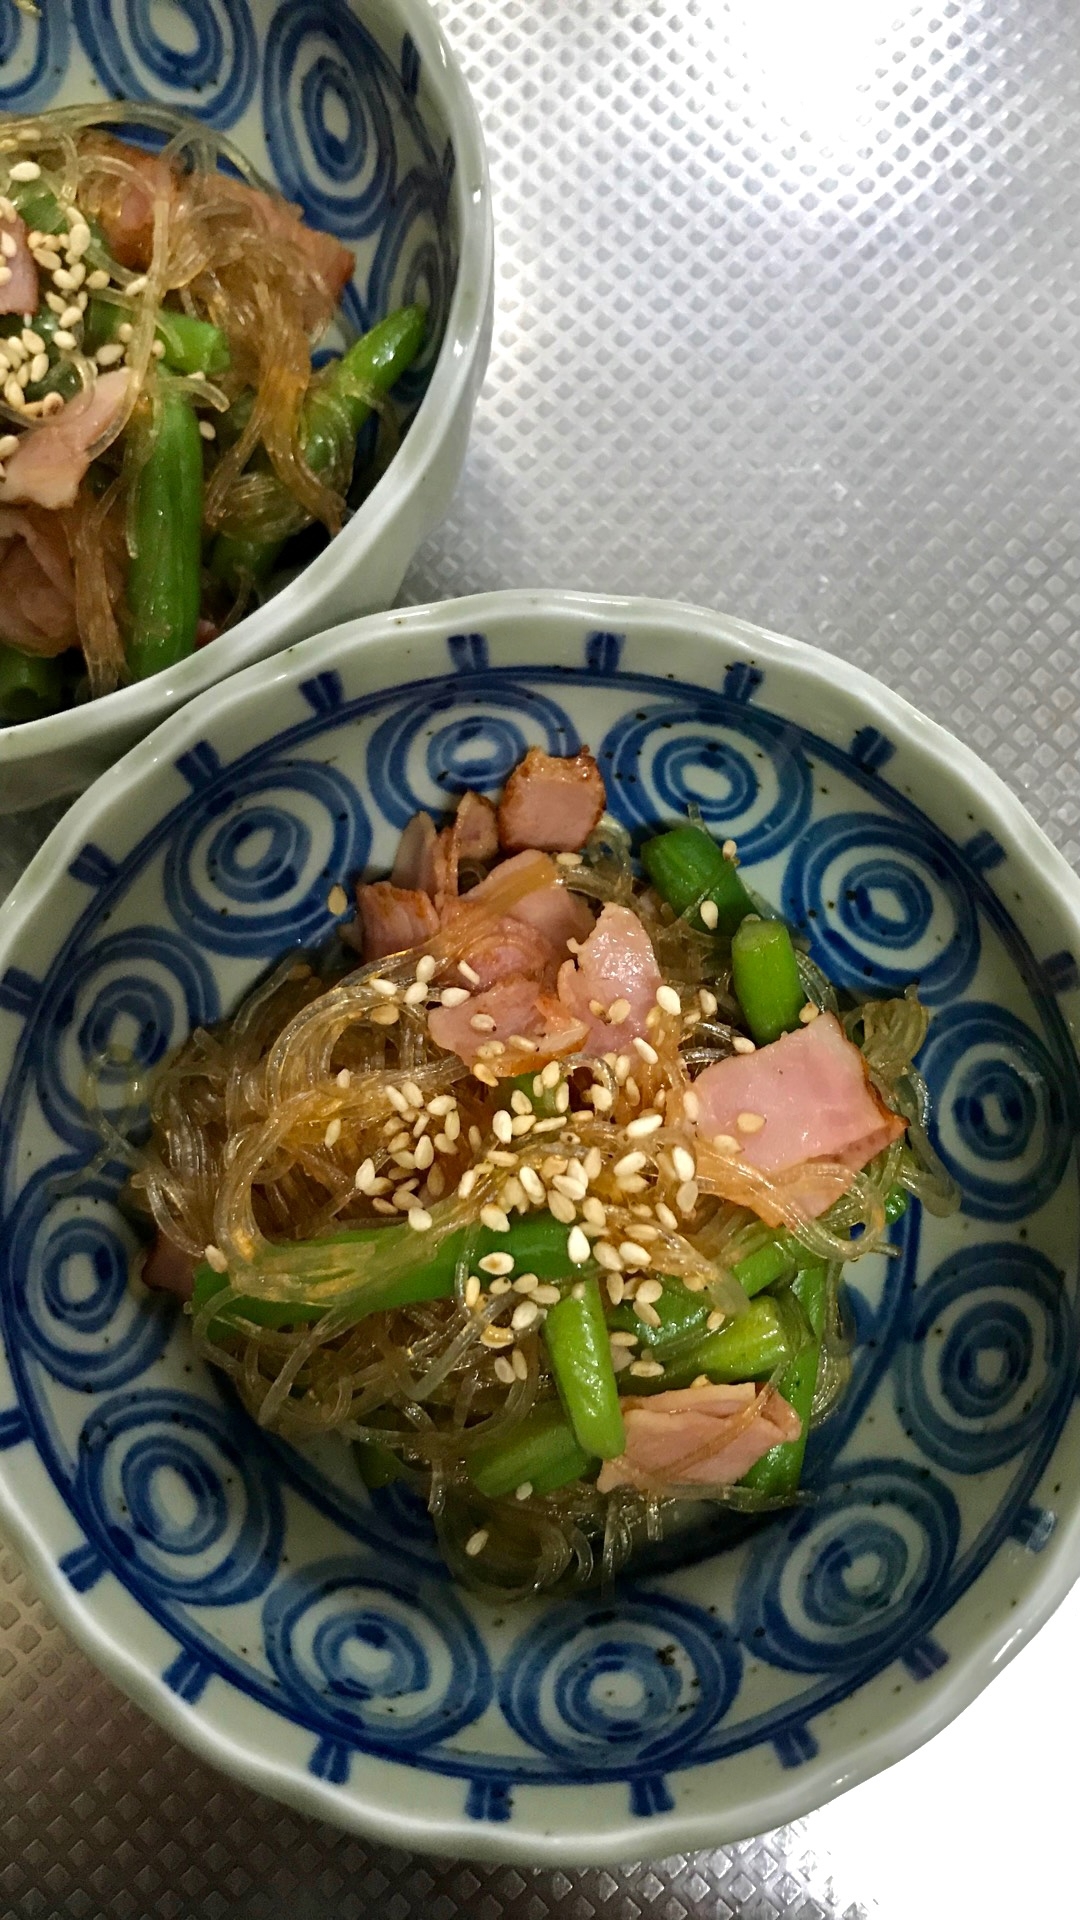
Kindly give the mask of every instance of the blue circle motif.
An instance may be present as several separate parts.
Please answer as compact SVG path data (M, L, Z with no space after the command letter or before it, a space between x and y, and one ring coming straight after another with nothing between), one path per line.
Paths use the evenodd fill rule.
M119 1394L94 1408L80 1435L75 1491L88 1532L113 1564L121 1564L125 1583L168 1601L209 1606L238 1604L259 1596L275 1576L282 1548L284 1517L280 1491L272 1473L259 1470L259 1455L243 1441L244 1415L221 1412L196 1396L172 1390L143 1388ZM168 1481L182 1492L183 1512L169 1511Z
M110 1088L116 1091L114 1107L126 1112L131 1074L155 1064L195 1026L215 1021L221 1011L212 970L196 947L160 927L138 926L108 935L69 958L55 982L50 982L36 1015L34 1052L39 1096L48 1121L61 1139L92 1154L101 1147L102 1137L86 1107L86 1076L93 1069L100 1106L108 1113ZM118 1059L101 1058L110 1044L118 1048Z
M448 1740L480 1716L491 1699L492 1678L484 1644L463 1605L445 1579L392 1580L369 1577L362 1562L341 1558L313 1564L276 1585L263 1607L263 1630L268 1658L283 1689L300 1712L331 1736L374 1750L410 1752Z
M442 810L467 788L496 793L529 744L526 726L549 754L568 755L578 751L581 741L567 712L548 697L528 687L470 673L459 680L437 682L433 687L416 689L374 729L366 753L366 773L374 804L392 825L401 828L420 809Z
M809 827L792 851L783 877L783 915L810 937L813 957L836 985L864 990L870 981L878 991L901 991L914 981L927 1005L953 1000L969 984L979 960L980 937L969 877L952 846L925 820L918 825L888 815L844 812L826 816ZM944 918L945 934L935 931Z
M390 212L381 229L369 276L366 298L367 312L376 317L413 303L425 305L429 314L427 341L419 357L395 388L395 395L408 405L421 398L447 318L453 286L453 265L446 238L448 210L449 176L426 166L412 169L396 187Z
M38 1171L28 1182L3 1226L6 1304L19 1340L54 1380L79 1390L111 1391L141 1374L164 1350L174 1315L166 1302L137 1303L128 1286L129 1268L138 1246L135 1236L118 1221L115 1210L116 1184L87 1177L69 1161L58 1161Z
M106 92L119 99L150 100L180 109L218 128L229 128L239 119L252 97L257 76L258 44L248 0L172 0L167 10L149 0L84 0L73 10L76 27L86 53ZM166 38L161 29L166 19L174 29L173 38Z
M721 1624L693 1605L658 1593L638 1594L623 1588L615 1604L574 1602L549 1610L518 1640L503 1664L499 1700L509 1724L531 1747L587 1770L670 1765L723 1719L738 1694L743 1669L738 1646Z
M685 817L691 804L696 805L706 826L738 840L740 857L747 862L762 862L785 848L800 833L809 817L812 798L812 774L794 729L771 716L703 692L693 704L681 698L645 704L611 728L599 747L598 758L607 782L610 809L631 829Z
M777 1521L752 1547L736 1603L737 1630L745 1647L771 1664L796 1672L824 1674L858 1666L872 1655L883 1666L934 1617L934 1601L945 1585L959 1539L959 1511L951 1491L925 1471L900 1460L863 1460L848 1467L841 1463L815 1503Z
M1079 1335L1061 1273L1043 1253L1028 1244L1001 1242L962 1248L945 1259L913 1296L893 1374L898 1412L921 1451L934 1463L956 1474L987 1473L1017 1456L1053 1424L1074 1388Z
M370 828L363 803L353 784L333 766L299 758L230 766L199 792L167 850L163 879L167 906L185 939L220 953L271 959L285 948L315 944L329 935L335 923L326 903L331 883L364 867L370 847Z
M1060 1184L1070 1160L1078 1121L1063 1067L1031 1029L1008 1010L987 1002L970 1002L951 1011L947 1019L933 1026L919 1061L931 1094L930 1132L937 1151L962 1189L964 1211L975 1218L1002 1223L1026 1218L1049 1200Z
M267 35L262 85L265 132L272 163L283 194L300 204L311 223L347 241L360 239L385 226L392 214L398 165L394 123L389 98L398 94L380 47L342 0L287 0L275 9ZM335 109L344 122L340 129L334 125Z
M0 71L6 78L0 86L0 111L28 114L41 110L53 99L68 65L70 50L69 8L65 0L40 0L35 15L15 6L14 0L0 0Z

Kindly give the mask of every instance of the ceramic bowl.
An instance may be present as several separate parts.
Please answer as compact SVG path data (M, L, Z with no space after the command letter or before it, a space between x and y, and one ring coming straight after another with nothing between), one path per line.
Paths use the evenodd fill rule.
M406 1846L540 1863L657 1857L775 1827L901 1756L957 1714L1061 1598L1078 1567L1077 1160L1080 885L1010 793L969 752L883 687L832 658L718 615L673 605L516 592L348 623L231 680L182 710L106 775L55 831L0 915L0 1319L0 1510L56 1614L105 1670L202 1757L307 1811ZM149 1067L200 1022L217 1019L281 951L329 936L331 885L389 861L399 830L415 807L439 808L466 785L494 792L529 742L569 753L584 739L597 750L614 812L636 833L697 803L710 826L736 837L751 882L809 935L815 958L838 983L890 992L917 980L934 1017L922 1062L934 1099L936 1145L962 1188L963 1210L943 1222L914 1209L893 1229L894 1253L855 1268L849 1294L858 1336L850 1392L812 1441L807 1481L815 1497L726 1552L705 1526L604 1593L500 1609L475 1602L445 1577L424 1511L395 1488L368 1495L339 1442L299 1453L253 1427L217 1376L194 1364L183 1314L128 1291L127 1265L137 1243L82 1100L85 1065L112 1040Z
M0 28L0 112L25 113L102 98L147 99L204 120L231 140L286 196L355 251L358 269L342 300L349 321L361 331L396 306L418 298L430 304L430 344L394 394L407 430L399 450L357 513L318 556L226 634L176 667L87 705L17 727L0 728L0 814L79 790L176 707L227 675L336 620L390 606L416 548L444 514L462 466L470 423L490 345L493 287L491 214L484 143L470 93L426 0L211 0L197 7L149 8L140 0L47 0L35 14L9 7Z

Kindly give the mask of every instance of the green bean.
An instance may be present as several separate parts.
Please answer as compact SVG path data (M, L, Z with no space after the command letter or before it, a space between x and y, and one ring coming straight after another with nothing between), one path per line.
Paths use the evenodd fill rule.
M164 368L182 375L196 374L219 375L228 369L231 357L228 340L224 332L212 323L185 313L160 308L155 325L155 337L164 350L160 361ZM90 355L117 338L119 327L131 318L130 309L120 302L97 297L89 301L84 322L83 350Z
M385 395L408 369L421 349L426 329L426 309L414 305L395 312L359 340L337 361L330 364L308 393L302 425L304 456L313 473L346 462L359 430L370 414L372 390ZM211 558L211 573L233 592L266 583L284 542L236 532L217 536Z
M752 1036L758 1044L767 1044L799 1024L799 1014L807 999L800 981L794 949L788 929L781 920L743 920L732 940L732 971L735 990Z
M133 677L139 680L177 663L193 651L200 607L203 480L202 444L194 408L182 389L162 383L154 397L149 423L140 419L133 432L145 436L144 456L133 487L129 515L130 563L127 582L127 599L131 623L126 655Z
M362 1478L369 1489L376 1490L391 1484L404 1476L405 1470L398 1456L391 1448L375 1441L357 1441L355 1447L357 1465Z
M628 1391L644 1393L688 1386L701 1374L713 1381L727 1383L769 1378L778 1367L789 1362L809 1337L798 1302L765 1294L720 1329L680 1348L665 1365L664 1377L653 1379L623 1378Z
M792 1493L798 1487L810 1426L810 1419L820 1362L829 1270L824 1263L813 1263L798 1274L792 1284L792 1291L800 1301L813 1336L789 1364L780 1378L778 1389L800 1418L802 1429L798 1439L777 1444L758 1460L744 1477L742 1483L763 1492L778 1496Z
M549 1309L543 1328L545 1344L564 1407L578 1442L587 1453L607 1460L624 1452L625 1435L603 1304L595 1277L575 1284L574 1290Z
M34 655L0 643L0 724L15 724L37 719L58 710L64 702L65 674L59 658Z
M467 1471L477 1488L490 1499L503 1498L527 1482L535 1494L545 1494L583 1477L595 1464L594 1458L582 1448L560 1403L548 1402L536 1406L509 1434L478 1445L467 1455Z
M884 1204L886 1223L891 1225L901 1218L907 1210L909 1202L909 1197L905 1189L899 1186L893 1186L886 1194Z
M513 1111L512 1095L516 1092L522 1093L529 1102L532 1109L538 1118L554 1118L558 1112L555 1100L556 1089L541 1087L539 1092L535 1091L539 1081L539 1068L501 1081L498 1089L497 1105Z
M641 860L651 881L663 898L696 928L705 929L698 905L703 899L711 901L718 911L714 931L731 936L746 914L753 910L753 902L744 885L733 860L726 857L711 835L697 825L685 824L647 841L641 849Z

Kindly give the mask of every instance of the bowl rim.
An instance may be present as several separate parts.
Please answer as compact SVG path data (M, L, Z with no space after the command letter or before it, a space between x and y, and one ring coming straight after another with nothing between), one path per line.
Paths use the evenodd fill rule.
M461 66L427 0L379 0L383 15L396 17L417 48L426 82L441 110L456 156L450 193L460 233L460 255L443 338L424 396L399 448L365 501L327 548L232 630L177 664L81 706L17 724L0 725L0 761L7 769L73 748L103 747L112 731L153 725L210 687L281 648L284 633L311 592L312 567L320 570L319 592L328 596L351 574L384 533L403 500L422 485L470 382L478 353L482 352L494 282L494 235L489 162L478 110Z
M1018 1606L987 1624L934 1678L924 1704L840 1755L823 1752L766 1792L753 1792L718 1809L673 1809L642 1822L629 1815L586 1837L552 1830L539 1818L516 1816L505 1824L425 1816L422 1810L365 1803L363 1777L347 1791L228 1739L178 1696L82 1603L11 1486L0 1454L0 1518L51 1611L98 1667L165 1728L211 1766L306 1813L367 1837L416 1851L537 1866L611 1865L738 1841L800 1818L916 1750L967 1707L1061 1604L1080 1573L1080 1498L1059 1523ZM271 663L258 662L174 713L102 775L51 832L0 910L0 972L13 943L92 829L96 812L176 758L210 720L220 728L225 704L245 705L262 687L299 679L363 652L370 641L428 639L457 630L492 630L543 617L607 631L670 623L693 641L793 670L814 685L828 690L842 672L845 691L907 746L923 753L1000 831L1006 848L1029 868L1037 890L1049 896L1080 952L1080 879L1010 788L976 753L874 676L811 645L707 608L659 599L516 588L409 607L349 620L287 648Z

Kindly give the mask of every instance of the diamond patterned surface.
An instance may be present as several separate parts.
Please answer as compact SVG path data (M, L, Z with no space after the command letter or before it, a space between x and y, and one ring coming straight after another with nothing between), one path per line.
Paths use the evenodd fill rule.
M463 483L448 521L414 562L404 596L415 601L515 583L651 593L707 602L809 640L884 677L987 757L1074 862L1080 855L1080 281L1080 40L1064 0L816 0L444 0L439 12L474 86L491 150L497 219L498 297L495 348ZM822 1817L731 1849L619 1872L558 1873L418 1861L335 1834L222 1781L174 1745L95 1673L44 1613L10 1555L0 1554L0 1913L13 1916L277 1919L482 1920L865 1920L888 1889L888 1817L853 1866L828 1850L842 1823ZM52 820L45 815L4 823L0 892L6 891ZM892 1793L899 1827L919 1808L917 1762L907 1762Z

